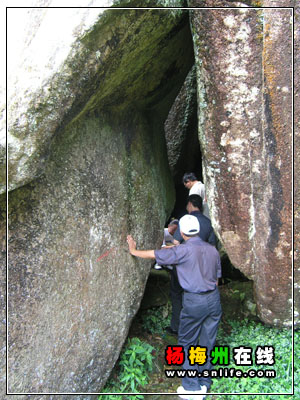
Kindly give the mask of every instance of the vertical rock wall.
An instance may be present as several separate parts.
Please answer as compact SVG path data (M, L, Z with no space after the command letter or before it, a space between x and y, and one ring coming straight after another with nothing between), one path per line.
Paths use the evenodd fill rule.
M204 174L213 225L225 248L232 263L254 282L259 317L267 323L291 325L292 271L291 238L292 216L291 212L292 168L291 160L292 154L292 29L291 10L258 10L243 8L242 9L198 10L191 11L191 27L193 35L197 72L199 137L203 154ZM216 5L212 2L206 2L206 7Z
M300 245L300 176L295 172L300 170L300 115L296 110L300 110L300 7L299 3L295 1L295 28L294 30L295 34L294 41L295 39L294 54L294 110L296 111L294 114L295 127L294 138L294 183L295 187L294 196L294 241L295 273L294 279L295 279L294 291L295 319L299 324L300 302L300 256L299 258Z

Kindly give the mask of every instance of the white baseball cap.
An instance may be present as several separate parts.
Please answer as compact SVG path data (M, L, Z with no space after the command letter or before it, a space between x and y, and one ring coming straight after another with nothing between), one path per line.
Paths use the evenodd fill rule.
M184 215L179 221L179 223L180 231L181 231L186 235L194 235L199 233L200 231L200 225L198 220L195 216L187 214L188 215Z

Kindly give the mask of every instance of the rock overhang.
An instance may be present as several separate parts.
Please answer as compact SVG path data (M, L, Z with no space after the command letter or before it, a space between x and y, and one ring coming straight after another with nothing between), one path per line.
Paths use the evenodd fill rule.
M170 104L179 89L178 81L183 81L192 62L193 52L188 22L188 15L187 11L152 10L110 9L105 11L89 29L70 45L68 56L56 71L42 82L41 87L29 94L27 89L23 99L24 105L20 104L22 95L18 93L18 99L11 98L9 103L8 140L8 189L12 190L29 182L43 173L52 139L56 132L71 122L79 119L87 113L93 113L100 109L109 113L123 112L128 107L149 111L153 108L160 109L159 104L164 103L164 97L170 97ZM3 162L2 180L1 192L5 192L5 166ZM51 56L49 62L51 67Z

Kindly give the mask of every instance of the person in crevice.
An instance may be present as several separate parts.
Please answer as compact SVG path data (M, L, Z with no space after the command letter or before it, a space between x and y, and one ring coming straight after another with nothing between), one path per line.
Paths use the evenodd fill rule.
M195 194L199 195L202 199L203 203L203 214L208 218L210 218L209 210L207 202L205 190L205 186L201 181L197 180L197 178L195 174L191 172L187 173L185 173L182 179L184 185L189 191L189 195Z
M192 215L184 215L179 222L180 233L184 240L183 244L158 250L137 250L136 241L128 234L127 239L130 254L137 257L156 260L160 265L176 264L179 282L184 291L183 306L180 316L180 321L178 335L178 345L183 347L185 358L182 366L184 370L196 370L200 372L211 369L210 355L215 343L218 326L221 318L222 312L218 287L218 280L221 276L221 264L219 254L215 247L203 241L199 236L201 229L198 219ZM181 399L200 400L205 399L205 394L210 387L212 382L210 377L190 377L186 375L182 380L182 386L178 386L177 393ZM200 364L190 365L189 353L191 346L206 348L206 363Z
M176 231L178 227L178 219L172 219L168 225L167 228L164 228L164 237L162 247L169 246L167 245L172 245L174 242L174 234Z
M170 223L168 224L167 228L164 228L164 236L162 246L162 248L168 246L173 245L174 243L174 236L173 236L178 227L178 219L171 219ZM154 269L159 270L163 269L162 268L162 266L161 266L156 263L155 262ZM172 266L166 266L167 269L170 270L174 267Z
M209 219L202 214L202 199L199 195L195 195L195 194L188 197L186 209L190 215L194 216L198 219L200 226L200 230L199 234L198 234L203 241L207 242L216 247L216 237L212 227L210 219ZM183 290L179 283L176 268L174 265L173 268L170 272L170 294L172 306L172 312L170 326L165 330L169 333L174 335L178 333L179 321L180 314L182 307L182 300ZM174 239L174 244L181 244L184 240L180 233L180 229L178 228L173 235Z

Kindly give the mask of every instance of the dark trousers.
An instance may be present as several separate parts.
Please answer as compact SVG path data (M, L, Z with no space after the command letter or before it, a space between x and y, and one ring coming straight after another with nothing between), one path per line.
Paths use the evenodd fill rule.
M179 283L176 268L176 266L173 266L173 268L170 272L170 278L171 276L170 285L170 294L172 306L172 310L171 323L170 322L171 329L177 332L179 328L180 315L182 308L182 304L183 290Z
M210 357L210 353L215 345L218 325L221 318L222 312L220 301L220 297L218 287L215 290L206 294L197 294L184 292L183 299L183 307L180 316L180 323L178 337L178 344L184 347L185 355L185 360L182 369L191 369L200 372L211 369ZM182 384L185 389L193 391L200 390L201 386L206 385L209 389L211 385L211 378L207 377L189 377L185 376L182 380ZM190 365L189 352L190 346L198 346L207 348L207 362L202 365L196 364Z

